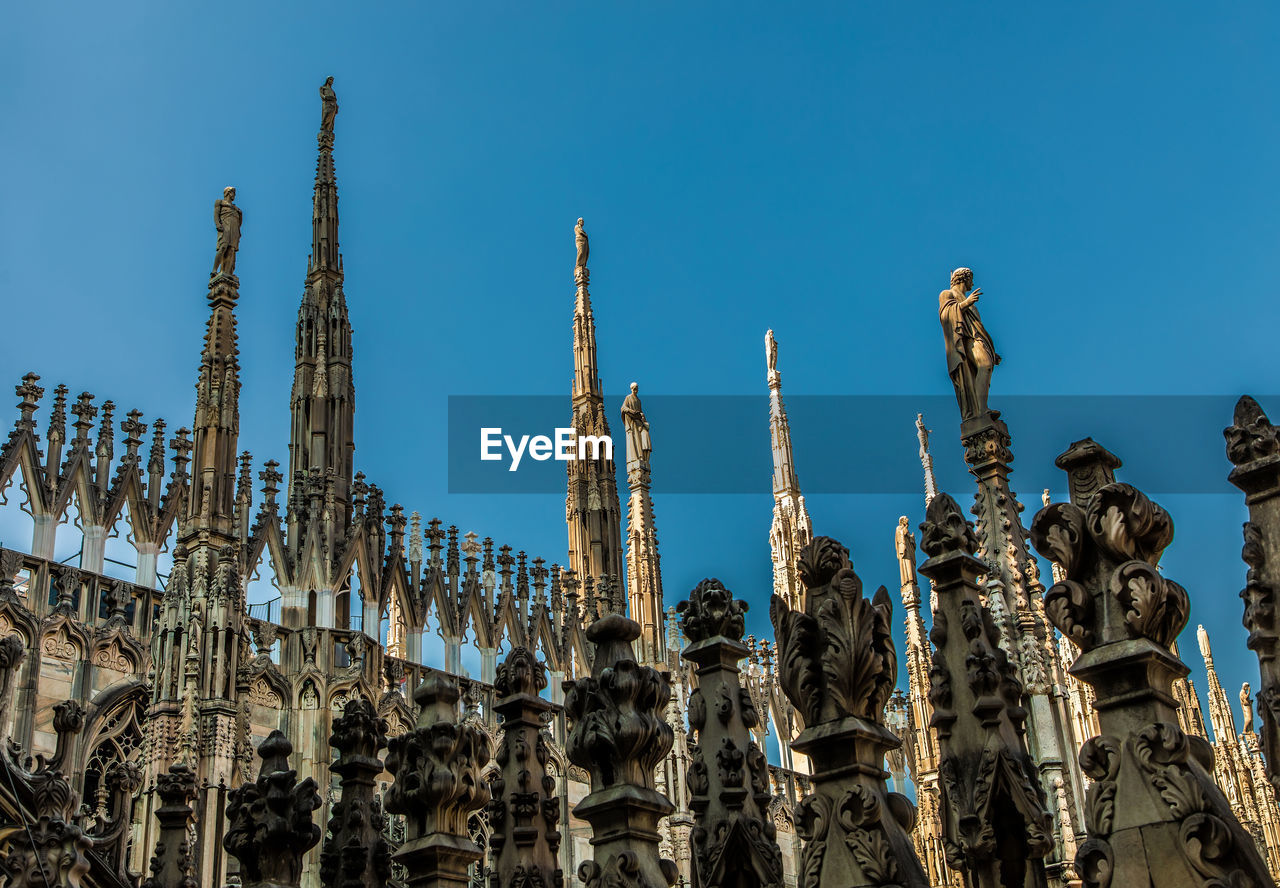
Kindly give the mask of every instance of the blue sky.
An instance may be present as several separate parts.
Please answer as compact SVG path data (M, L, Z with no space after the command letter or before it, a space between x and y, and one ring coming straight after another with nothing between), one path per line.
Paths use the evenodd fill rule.
M348 299L355 332L358 466L398 503L550 559L564 560L563 495L447 496L445 405L449 394L560 394L569 392L574 219L587 218L602 379L610 393L719 394L764 393L763 331L774 327L788 394L944 394L949 392L935 302L953 266L974 267L986 322L1003 357L991 395L1180 394L1272 393L1280 146L1274 4L1088 3L1039 8L1008 4L813 4L783 15L775 4L256 4L213 4L22 4L10 10L0 60L0 131L9 179L0 206L0 284L8 329L0 376L15 383L27 370L176 423L189 423L212 247L211 202L231 183L246 214L241 252L242 444L260 460L286 457L294 323L308 249L319 83L332 74L341 104L336 150ZM717 496L655 494L668 603L711 574L752 603L751 630L767 633L769 498L767 417L751 428L672 428L651 414L655 448L714 447L728 435L760 442L758 494ZM1223 459L1186 469L1214 477L1223 493L1160 497L1179 527L1164 568L1192 592L1193 614L1183 651L1200 673L1191 632L1206 623L1228 693L1257 674L1239 622L1241 497L1226 485ZM817 530L845 541L868 585L896 581L891 532L900 513L922 520L921 497L815 495L808 500ZM1041 487L1063 488L1052 464L1016 462L1013 483L1033 514ZM1161 428L1143 424L1102 442L1134 465L1160 443ZM931 416L937 462L957 466L961 458L955 414ZM861 431L916 442L910 425ZM1063 429L1062 446L1094 430ZM1203 432L1218 438L1229 414Z

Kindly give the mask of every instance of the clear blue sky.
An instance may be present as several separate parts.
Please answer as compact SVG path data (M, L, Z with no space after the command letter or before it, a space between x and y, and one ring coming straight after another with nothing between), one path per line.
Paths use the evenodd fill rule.
M764 330L776 329L789 394L949 393L935 301L955 265L975 268L985 319L1003 356L991 401L1010 394L1268 394L1274 391L1280 136L1275 4L812 4L784 15L776 4L20 4L9 10L0 58L0 131L8 179L0 209L0 284L8 333L0 364L6 386L27 372L188 425L212 250L211 202L231 183L246 214L241 252L242 444L259 460L286 457L294 324L308 249L319 83L333 74L341 104L336 149L348 298L356 336L357 464L398 503L548 558L564 560L563 496L446 496L444 408L448 394L568 394L574 219L587 217L601 369L607 390L675 394L762 394ZM713 574L753 604L751 629L767 632L769 489L766 417L751 429L671 428L652 415L655 447L716 446L717 435L754 436L762 453L757 495L666 497L653 479L668 603ZM1257 673L1239 624L1241 498L1226 485L1226 458L1190 470L1220 479L1222 495L1160 496L1179 527L1165 570L1193 593L1192 625L1182 648L1194 665L1194 623L1208 625L1228 692ZM867 584L896 581L891 532L900 512L922 520L920 497L828 496L809 499L817 530L846 541ZM1063 488L1052 464L1019 461L1012 481L1033 514L1041 487ZM1132 464L1159 443L1161 428L1142 425L1103 442ZM955 414L930 417L939 464L960 464ZM911 426L864 429L916 446ZM1063 429L1062 446L1094 430ZM1218 439L1229 414L1203 431Z

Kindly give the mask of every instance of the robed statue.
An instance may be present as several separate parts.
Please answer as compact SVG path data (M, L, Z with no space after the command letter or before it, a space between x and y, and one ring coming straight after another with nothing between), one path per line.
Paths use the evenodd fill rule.
M575 267L578 269L585 269L587 265L589 253L589 241L584 226L584 219L580 217L575 226L575 241L577 253Z
M211 277L221 274L233 276L240 237L242 220L242 210L234 204L236 188L229 186L224 189L223 198L215 201L214 218L217 235L214 264Z
M988 412L988 396L992 369L1001 361L975 307L982 289L973 287L973 274L969 268L958 268L951 274L951 288L940 294L939 315L944 334L949 375L955 388L962 419L976 418Z
M902 515L895 530L895 547L900 569L900 585L906 586L914 582L916 578L916 541L910 529L907 517Z
M320 88L320 93L322 100L322 113L321 132L333 134L334 123L338 109L336 94L332 87L334 79L331 75Z
M1239 697L1243 718L1243 722L1242 733L1247 734L1254 732L1254 715L1251 697L1251 689L1249 683L1245 682L1242 686Z
M771 373L777 371L777 344L772 329L768 329L766 335L766 348L767 370Z
M638 393L638 384L634 382L630 386L630 393L624 400L621 411L626 435L626 453L628 469L637 462L648 467L651 448L649 425L644 415Z

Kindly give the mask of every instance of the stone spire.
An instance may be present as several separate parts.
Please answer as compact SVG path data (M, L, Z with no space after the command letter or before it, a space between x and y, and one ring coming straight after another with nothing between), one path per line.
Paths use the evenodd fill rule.
M1071 501L1042 508L1032 523L1031 536L1038 551L1061 564L1065 576L1046 595L1046 607L1059 631L1081 651L1070 672L1094 687L1100 735L1083 744L1078 759L1092 782L1084 809L1088 838L1078 849L1075 870L1086 886L1150 884L1152 860L1160 860L1160 884L1166 888L1189 888L1209 883L1267 885L1272 881L1254 843L1212 777L1215 755L1209 744L1179 728L1172 682L1189 671L1169 648L1190 617L1188 592L1156 569L1161 555L1173 538L1173 521L1167 513L1133 486L1113 481L1118 459L1088 439L1072 445L1055 463L1068 473Z
M766 334L767 383L770 391L770 429L773 469L773 492L775 501L770 536L774 583L774 591L792 608L797 608L802 588L797 567L800 550L812 540L812 527L795 469L789 425L781 390L781 375L777 368L777 344L771 329Z
M313 198L313 239L296 330L295 371L291 400L292 419L289 448L288 549L295 560L313 537L322 556L335 557L330 548L343 539L351 521L354 448L354 388L352 370L352 332L343 288L344 276L339 243L338 198L333 153L334 141L333 121L337 105L330 78L321 89L322 117ZM317 615L323 625L331 625L332 596L345 578L328 576L327 566L310 572L309 578L318 585ZM298 565L298 575L309 576L305 565ZM285 600L285 608L299 605Z
M587 442L588 457L567 461L566 519L568 526L569 567L581 581L621 577L624 563L621 539L621 514L613 457ZM575 267L576 298L573 325L574 377L572 387L573 426L579 437L608 437L610 433L598 371L595 328L589 292L588 239L580 218L575 231L578 258Z
M929 437L932 431L925 427L922 413L918 413L916 421L917 437L919 444L919 456L924 474L925 504L927 508L937 491L937 487L932 458L929 448Z
M642 408L636 383L631 383L631 395L625 399L622 409L622 417L626 435L626 462L629 492L627 547L627 577L628 615L642 627L638 643L640 662L650 665L665 664L667 659L661 570L653 506L650 491L650 428Z
M323 846L320 861L320 876L323 884L337 888L382 888L391 878L390 849L384 835L385 819L376 795L377 777L383 772L383 762L378 753L386 746L386 721L379 717L371 701L362 695L349 698L340 718L335 719L329 744L339 755L329 768L341 779L341 796L330 812L329 834Z
M1054 848L1052 826L1035 768L1026 746L1024 728L1026 713L1021 704L1022 692L989 611L983 606L978 578L987 568L973 556L978 540L952 497L942 492L932 498L922 530L924 551L930 556L920 569L935 582L939 600L931 635L934 646L932 679L936 688L931 726L936 728L941 755L942 791L949 863L966 874L965 884L974 888L1000 888L1007 885L1042 886L1046 884L1042 859Z
M812 791L796 806L796 831L805 841L798 888L838 885L848 888L895 885L905 888L924 888L929 884L908 834L914 819L914 808L904 795L887 791L884 757L902 742L883 725L884 707L891 695L898 668L891 632L892 604L883 586L870 601L862 595L862 584L849 561L848 550L832 538L818 537L800 553L800 574L805 586L802 610L791 609L777 593L772 597L770 614L778 642L779 682L806 726L793 745L812 762Z
M1215 742L1224 743L1234 742L1236 735L1234 718L1231 704L1220 682L1214 663L1209 635L1202 623L1197 628L1197 638L1199 649L1205 665L1210 722Z

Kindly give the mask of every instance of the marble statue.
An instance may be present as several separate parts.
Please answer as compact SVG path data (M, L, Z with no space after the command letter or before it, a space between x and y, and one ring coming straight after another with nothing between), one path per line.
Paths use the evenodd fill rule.
M923 461L928 455L929 437L932 431L925 427L922 413L918 413L916 423L918 435L918 439L920 443L919 456Z
M589 254L589 241L584 226L584 219L580 217L577 221L575 228L575 242L577 250L576 268L586 268Z
M916 541L909 528L908 517L901 516L895 531L895 547L900 569L900 585L905 586L915 581Z
M217 234L214 264L211 277L221 274L233 277L240 237L242 221L242 210L234 204L236 189L231 185L223 190L223 198L215 201L214 217Z
M332 87L334 78L330 75L319 89L322 100L322 116L321 131L332 135L335 119L339 108L335 92Z
M941 292L939 302L939 316L944 332L948 370L955 388L962 419L972 419L988 412L987 402L992 369L1001 361L975 307L981 292L981 288L973 288L973 275L970 269L961 267L952 272L950 289Z
M621 411L626 435L626 444L627 464L630 465L637 461L647 465L652 448L648 423L644 415L638 393L638 383L632 382L630 386L630 393L624 400Z
M1243 718L1242 733L1247 734L1254 732L1254 715L1251 697L1251 689L1249 683L1245 682L1242 686L1239 697Z
M768 329L766 336L767 370L771 373L776 371L777 357L777 344L772 329Z

